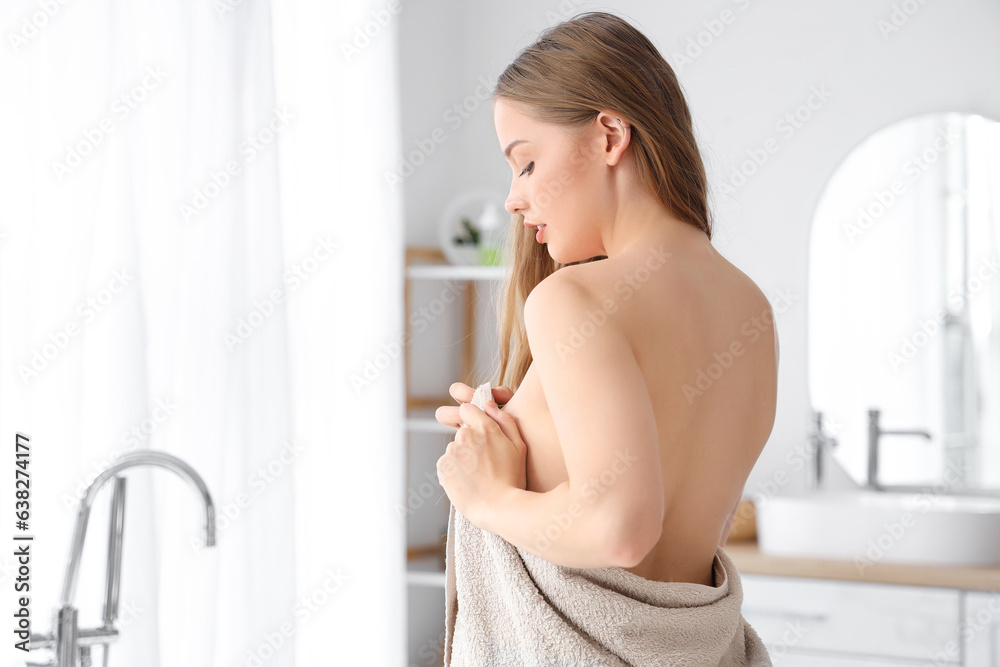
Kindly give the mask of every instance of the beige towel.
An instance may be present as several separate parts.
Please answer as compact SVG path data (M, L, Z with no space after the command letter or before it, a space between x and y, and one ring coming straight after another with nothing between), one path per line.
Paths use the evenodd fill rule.
M452 506L448 517L444 667L601 666L772 666L762 641L741 614L742 590L739 574L723 548L718 548L713 564L715 586L648 580L619 567L573 568L560 566L515 547L495 534L479 529Z

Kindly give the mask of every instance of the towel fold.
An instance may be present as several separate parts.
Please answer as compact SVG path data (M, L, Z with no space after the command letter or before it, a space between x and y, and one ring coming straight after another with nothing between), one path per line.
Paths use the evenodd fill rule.
M713 562L714 586L650 580L618 567L584 568L564 567L538 557L475 525L452 505L449 517L446 553L445 667L566 666L684 666L757 667L773 665L761 640L741 614L743 594L739 574L723 548L718 548Z

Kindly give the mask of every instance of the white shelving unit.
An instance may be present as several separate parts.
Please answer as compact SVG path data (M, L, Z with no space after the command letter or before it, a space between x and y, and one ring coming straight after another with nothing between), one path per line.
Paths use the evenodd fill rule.
M475 369L477 282L504 280L507 267L450 265L439 248L409 247L406 252L404 303L404 317L407 328L404 352L406 372L406 433L407 507L411 510L407 522L417 511L411 507L411 498L418 489L414 502L418 508L424 508L427 503L440 503L443 491L435 480L432 484L428 476L414 484L411 478L410 451L414 440L433 441L435 436L440 436L441 454L455 430L436 421L433 413L439 405L455 404L450 395L411 396L409 371L411 339L410 332L411 284L417 281L451 281L463 283L463 298L450 306L459 309L462 321L461 350L461 378L468 384L472 384ZM410 531L408 526L407 563L408 627L409 665L439 665L443 643L446 534L417 544L410 544ZM432 487L434 493L426 495Z

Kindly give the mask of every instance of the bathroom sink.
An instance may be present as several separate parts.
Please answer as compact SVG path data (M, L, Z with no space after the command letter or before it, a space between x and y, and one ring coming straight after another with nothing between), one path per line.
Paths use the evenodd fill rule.
M854 561L860 570L873 563L886 563L982 566L1000 564L1000 497L920 493L878 492L864 489L795 496L777 496L766 499L756 507L759 550L765 554Z

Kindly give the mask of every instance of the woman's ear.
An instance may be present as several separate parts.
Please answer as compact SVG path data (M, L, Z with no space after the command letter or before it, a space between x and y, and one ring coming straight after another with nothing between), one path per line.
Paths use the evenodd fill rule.
M597 121L601 129L604 139L603 151L605 162L610 166L618 165L631 139L630 124L611 111L603 111L598 114Z

